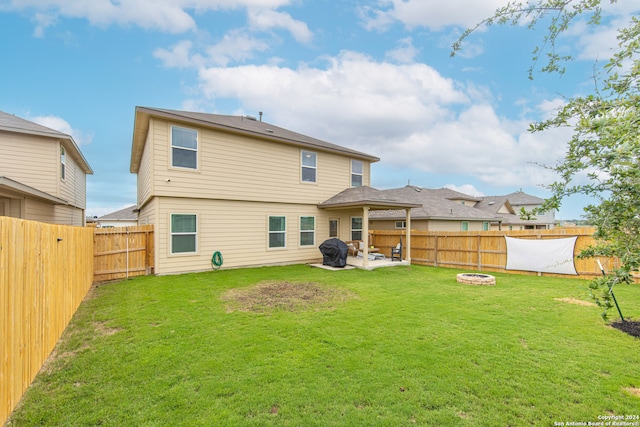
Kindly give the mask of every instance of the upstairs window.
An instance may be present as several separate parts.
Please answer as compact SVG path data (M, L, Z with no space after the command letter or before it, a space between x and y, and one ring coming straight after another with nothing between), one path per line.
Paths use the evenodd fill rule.
M358 160L351 160L351 187L359 187L363 185L363 162Z
M317 182L317 157L316 153L302 150L301 153L301 178L302 182L306 182L313 183Z
M60 154L61 172L60 170L61 175L61 179L64 180L66 176L66 152L65 148L61 146L60 149Z
M198 160L197 156L198 152L198 134L196 130L184 128L176 126L171 126L171 147L172 151L171 156L172 160L171 163L173 167L177 167L191 169L197 169Z

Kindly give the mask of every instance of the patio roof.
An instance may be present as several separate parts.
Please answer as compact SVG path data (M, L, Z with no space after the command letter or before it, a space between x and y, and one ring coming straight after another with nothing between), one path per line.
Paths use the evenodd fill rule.
M367 186L349 188L341 192L327 200L317 206L322 209L347 209L352 208L367 207L374 210L395 209L404 209L421 207L421 204L410 202L394 197L384 190L380 190Z

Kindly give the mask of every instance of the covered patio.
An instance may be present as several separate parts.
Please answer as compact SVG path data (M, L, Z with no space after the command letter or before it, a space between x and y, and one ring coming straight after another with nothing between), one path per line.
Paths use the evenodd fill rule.
M421 205L404 201L389 197L384 191L367 186L349 188L318 205L319 209L334 210L362 210L362 228L361 235L363 244L361 257L348 256L346 265L351 265L357 268L367 269L367 270L384 266L410 265L411 261L410 245L411 241L411 209L422 206ZM403 248L402 259L398 261L392 261L388 259L369 259L369 211L374 210L401 210L405 210L406 226L406 240Z

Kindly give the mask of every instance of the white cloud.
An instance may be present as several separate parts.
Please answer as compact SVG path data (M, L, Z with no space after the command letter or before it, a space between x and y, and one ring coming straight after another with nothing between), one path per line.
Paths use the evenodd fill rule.
M486 195L474 187L476 186L470 184L466 184L459 186L452 184L448 184L444 186L444 187L455 191L475 197L481 197Z
M327 58L326 68L302 66L295 69L273 66L212 67L200 69L201 90L211 102L234 98L249 111L264 111L266 121L322 139L357 149L380 157L385 165L405 170L414 170L435 174L457 174L474 177L485 184L495 186L529 186L552 182L555 176L537 164L553 165L563 154L567 135L559 131L531 134L527 132L529 120L514 121L498 116L492 106L480 99L492 99L486 88L460 84L439 74L436 70L424 64L395 64L374 62L371 58L351 52L343 52L340 56ZM538 112L557 107L560 101L555 100L539 105Z
M196 30L197 26L193 15L210 11L246 9L250 11L254 9L263 10L275 9L289 4L291 0L124 0L120 1L102 0L8 0L2 6L4 10L33 11L36 24L35 35L42 36L45 29L52 25L61 17L86 19L93 25L106 27L111 25L136 26L146 29L152 29L172 33L179 33ZM276 24L291 30L295 37L305 37L304 24L294 20L286 14L279 14Z
M360 10L364 26L368 29L384 30L394 22L399 21L408 28L425 27L436 31L448 26L460 26L465 28L473 26L485 18L491 16L498 7L504 6L507 2L506 0L449 0L444 2L440 1L406 0L383 0L379 9L368 7Z
M159 48L154 51L153 55L161 61L164 66L174 68L198 68L206 66L226 66L232 62L242 62L253 58L255 52L265 51L270 47L265 41L254 38L240 30L233 30L228 33L217 43L203 48L204 53L197 53L193 41L187 40L183 40L177 43L168 49Z
M266 9L249 9L248 13L249 23L250 27L255 30L265 31L277 28L288 30L297 41L303 43L309 43L313 36L307 25L300 21L294 19L287 13Z
M72 136L75 142L79 145L86 145L92 142L93 135L73 128L67 121L59 117L53 116L37 116L29 118L29 120L62 133Z
M398 46L397 48L386 53L386 57L391 60L398 63L402 63L406 64L413 63L415 58L419 51L414 45L411 36L406 38L402 39L398 42Z

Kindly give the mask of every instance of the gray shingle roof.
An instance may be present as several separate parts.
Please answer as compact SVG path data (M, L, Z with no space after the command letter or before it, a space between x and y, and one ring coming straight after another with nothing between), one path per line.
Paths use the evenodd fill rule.
M411 210L411 217L414 219L422 219L483 220L488 221L496 219L496 215L464 205L452 200L477 200L476 198L448 189L429 189L409 185L402 188L383 190L389 196L401 200L410 201L420 206ZM391 219L404 218L404 211L376 211L370 213L370 219L375 220L386 220Z
M418 204L406 199L397 198L386 190L380 190L367 186L359 186L346 189L326 201L319 204L319 208L340 208L361 206L365 205L374 208L384 209L393 208L410 208L420 206Z
M102 216L97 219L99 220L137 220L138 216L137 206L133 205L111 213Z
M70 136L50 128L41 125L34 122L29 121L8 113L0 111L0 129L20 133L37 134L60 138L70 138Z

